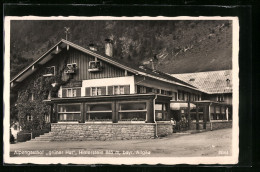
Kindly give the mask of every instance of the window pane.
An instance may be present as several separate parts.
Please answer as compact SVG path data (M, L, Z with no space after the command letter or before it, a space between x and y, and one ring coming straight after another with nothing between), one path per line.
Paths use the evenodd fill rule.
M97 91L95 87L93 87L92 90L92 96L96 96L97 95Z
M58 105L58 111L61 112L80 112L80 104L70 105L72 104L68 105Z
M111 121L112 119L112 113L110 112L106 113L87 113L86 121Z
M161 112L157 112L156 115L156 120L162 120L163 116L163 113Z
M162 110L162 104L155 104L155 110Z
M123 110L146 110L146 103L128 103L126 104L125 102L124 104L120 104L120 109Z
M91 111L111 111L112 109L111 104L97 104L93 105L87 105L89 106L88 110Z
M146 117L146 112L120 112L119 115L119 120L122 121L145 121Z
M119 87L118 86L114 86L114 94L119 94Z
M59 114L59 121L78 121L82 118L80 118L80 113L74 113L72 114Z
M120 94L124 94L124 86L120 86Z
M73 89L73 93L72 97L76 97L77 90L75 89Z
M220 113L220 107L216 107L216 113Z
M68 89L67 91L67 95L68 97L72 97L72 89Z
M101 90L101 88L97 88L97 95L102 95Z

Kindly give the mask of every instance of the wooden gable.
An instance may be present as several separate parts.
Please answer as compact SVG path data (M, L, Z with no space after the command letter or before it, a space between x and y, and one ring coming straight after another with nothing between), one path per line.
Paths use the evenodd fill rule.
M67 74L63 73L63 79L67 80L66 79L70 76L68 75L73 75L73 80L79 81L84 80L94 79L107 78L120 77L125 76L125 70L108 63L85 53L79 51L75 49L71 48L67 53L68 58L67 60L67 64L71 64L76 63L77 67L75 74ZM90 67L90 62L95 61L95 60L101 62L101 70L99 71L89 71ZM59 66L62 67L62 65ZM129 71L128 74L129 76Z

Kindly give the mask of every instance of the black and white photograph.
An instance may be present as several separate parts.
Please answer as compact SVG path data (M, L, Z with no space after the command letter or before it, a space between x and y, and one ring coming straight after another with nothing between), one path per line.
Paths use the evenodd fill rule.
M239 26L237 17L95 17L44 17L30 16L18 17L6 16L4 20L5 39L4 70L4 101L5 105L4 124L4 161L8 163L21 164L25 163L42 164L138 164L234 164L238 163L239 143L238 109L239 103L238 52Z

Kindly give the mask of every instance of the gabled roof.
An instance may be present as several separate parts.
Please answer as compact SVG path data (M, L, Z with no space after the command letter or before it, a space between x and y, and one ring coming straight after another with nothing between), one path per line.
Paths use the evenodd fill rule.
M209 94L231 93L232 93L232 70L221 70L219 71L212 71L204 72L192 73L176 74L172 74L171 76L175 77L194 86L203 91ZM228 85L227 80L229 80L230 81Z
M14 82L21 82L26 78L37 70L37 66L45 64L47 62L52 59L54 54L58 54L61 50L62 48L66 48L66 46L70 46L82 52L93 56L108 63L112 64L122 69L126 70L135 74L149 77L162 81L181 86L189 88L200 91L192 85L189 84L184 81L181 80L169 75L162 72L156 70L156 71L146 68L142 69L138 67L134 66L130 64L127 64L115 58L110 57L102 53L85 48L73 43L66 40L62 39L45 53L23 70L10 81L11 85Z

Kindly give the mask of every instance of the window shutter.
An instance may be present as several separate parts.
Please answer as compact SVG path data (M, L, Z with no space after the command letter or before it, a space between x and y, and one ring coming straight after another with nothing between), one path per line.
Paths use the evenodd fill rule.
M81 97L81 88L77 88L76 91L76 97Z
M106 95L106 87L100 87L101 89L101 95Z
M90 96L90 87L86 87L85 90L85 94L86 96Z
M113 86L108 86L108 95L113 95Z
M130 85L125 85L124 88L124 94L130 94Z
M62 89L62 97L67 97L67 89Z

